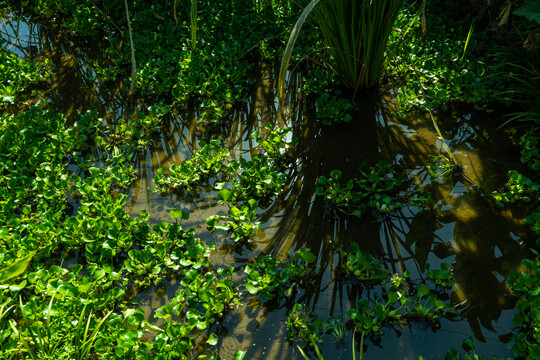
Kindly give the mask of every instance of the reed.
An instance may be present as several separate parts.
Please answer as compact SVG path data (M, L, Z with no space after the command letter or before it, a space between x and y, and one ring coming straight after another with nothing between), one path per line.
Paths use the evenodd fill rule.
M280 73L279 88L283 89L284 76L298 33L308 14L312 14L318 22L325 40L328 56L323 56L327 65L342 81L344 85L356 92L368 89L378 84L379 79L384 68L387 43L395 21L405 0L312 0L307 6L293 29L284 56Z
M385 56L388 39L395 21L404 2L403 0L322 0L318 6L314 8L313 14L318 21L325 40L330 57L328 59L327 64L346 86L356 91L370 88L378 84L379 79L384 68Z

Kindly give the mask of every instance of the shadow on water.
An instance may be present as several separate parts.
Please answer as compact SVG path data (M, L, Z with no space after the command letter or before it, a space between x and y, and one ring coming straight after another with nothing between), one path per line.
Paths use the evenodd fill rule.
M443 358L449 348L459 348L466 337L473 336L482 343L476 345L482 354L511 355L501 339L512 330L511 316L514 302L505 284L506 275L517 267L522 256L522 245L530 237L523 223L525 215L495 208L485 195L503 184L508 170L517 166L518 161L505 134L493 130L485 114L465 111L440 115L437 119L449 147L462 166L463 172L444 180L432 180L428 174L429 156L442 153L441 144L428 117L420 115L404 120L391 116L391 105L376 94L361 99L351 123L327 127L315 122L313 104L298 91L301 75L290 75L286 123L278 116L273 67L262 64L248 100L235 108L226 124L213 134L203 129L197 122L198 113L170 113L161 133L153 145L136 155L134 162L139 177L131 188L126 207L134 216L144 209L150 213L152 222L170 221L169 211L176 207L191 214L184 227L195 227L201 239L218 246L211 260L218 265L234 266L241 280L243 266L261 253L281 258L307 247L318 256L317 280L306 290L297 291L289 300L262 302L255 296L247 295L243 306L227 315L220 327L220 354L229 359L237 349L248 350L247 359L301 359L300 352L286 340L287 330L284 320L292 310L293 302L299 302L325 320L346 313L358 299L375 296L373 292L339 273L339 247L349 249L352 243L381 260L391 273L403 274L408 269L415 279L423 279L427 263L435 270L443 261L452 265L457 284L449 296L459 311L458 318L441 321L440 329L418 322L411 322L402 330L387 329L381 341L366 341L367 357L381 359ZM227 206L217 204L217 193L210 185L188 194L160 194L152 191L156 169L184 161L197 149L199 141L217 137L234 158L248 158L261 150L249 135L256 130L263 134L267 123L291 127L293 135L299 139L291 153L295 161L288 174L288 186L282 195L260 213L261 228L253 242L241 248L232 246L223 233L209 234L205 229L205 218L215 214L226 214ZM26 41L36 48L31 55L22 42L10 38L9 42L24 56L47 56L55 65L55 73L50 80L50 89L42 96L70 119L75 119L77 111L94 108L110 123L135 113L119 84L95 84L92 79L92 62L107 60L87 57L98 50L66 42L53 24L28 31L29 37L37 36L38 41ZM385 217L369 214L363 218L334 219L328 214L324 200L314 195L318 177L340 168L345 179L357 176L358 166L364 161L372 165L385 158L396 167L410 170L417 184L432 195L431 205L427 209L410 208ZM139 303L151 320L153 310L167 302L174 294L177 283L172 280L138 294ZM321 348L335 359L351 359L351 335L349 331L344 345L335 345L327 334ZM151 100L139 102L134 108L151 105Z
M79 112L85 112L90 109L96 109L103 118L110 121L131 116L135 113L135 107L130 105L130 100L123 90L123 83L111 82L104 84L95 81L95 64L104 69L111 59L105 54L103 44L93 39L77 38L76 44L60 23L50 22L37 24L29 21L22 15L0 14L0 32L5 48L23 58L41 60L47 58L53 71L49 78L43 79L38 96L23 103L21 109L31 104L36 105L42 100L46 101L49 107L63 114L71 125L77 120Z
M141 177L131 193L128 205L133 213L147 208L156 222L168 220L168 212L176 206L192 215L185 225L198 227L200 237L219 246L213 262L241 268L261 253L280 258L307 247L318 256L317 280L311 287L282 302L271 301L261 303L257 297L249 296L244 306L226 317L221 329L224 336L220 352L224 357L238 349L248 349L251 358L301 359L299 352L286 341L287 329L284 320L292 310L293 302L299 302L323 319L345 314L359 299L374 296L371 291L339 274L339 246L348 249L354 241L363 250L381 259L392 273L402 274L408 269L417 278L423 278L428 263L434 270L443 262L451 264L456 275L456 286L450 295L459 312L458 318L442 321L440 327L434 328L420 322L412 322L401 331L388 330L386 336L367 345L368 355L378 358L394 358L399 353L401 358L442 358L450 347L459 348L466 337L473 336L481 342L477 348L490 354L511 355L502 340L512 330L511 317L514 302L503 280L518 264L523 255L521 244L528 237L523 214L512 214L497 208L483 195L504 183L506 171L515 166L516 158L506 147L510 146L504 134L488 131L482 114L446 114L439 118L447 142L464 171L444 181L431 179L428 172L429 156L442 153L441 142L426 115L402 121L391 116L377 96L363 98L352 123L328 127L318 125L314 120L314 111L301 96L290 95L289 125L298 139L292 154L296 165L290 169L288 187L280 197L260 214L261 228L254 242L241 248L231 246L223 234L208 234L204 229L205 218L216 213L226 214L227 208L217 204L217 193L208 188L182 198L173 193L164 197L151 191L151 177L158 167L167 167L188 158L197 147L196 141L206 136L184 117L185 128L174 121L159 143L140 157ZM361 161L372 164L386 158L397 167L410 169L417 183L431 194L432 202L428 209L405 209L391 216L338 219L330 217L322 199L314 195L318 177L337 169L343 170L344 178L355 177ZM249 102L237 109L222 141L234 157L249 157L259 150L248 134L255 130L264 133L264 125L270 122L279 127L271 69L263 67ZM336 347L329 339L320 347L329 353L340 352L335 358L352 359L350 345ZM167 300L162 296L157 304L150 291L140 297L149 311ZM175 292L173 286L167 289L169 298ZM345 343L350 344L350 334Z

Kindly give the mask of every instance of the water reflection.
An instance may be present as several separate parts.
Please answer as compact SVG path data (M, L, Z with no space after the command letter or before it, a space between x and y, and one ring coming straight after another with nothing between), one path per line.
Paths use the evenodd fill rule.
M503 278L515 268L523 256L521 244L529 239L522 216L495 208L483 194L503 184L507 170L516 167L516 158L503 142L478 114L450 113L438 119L448 145L462 166L463 173L444 181L431 179L427 170L428 158L441 152L441 143L426 116L418 116L404 121L392 117L376 95L363 98L352 123L327 128L315 122L311 102L299 96L298 85L302 77L296 73L290 76L286 116L278 117L273 66L263 65L249 100L237 106L227 122L213 131L207 131L197 123L198 113L171 111L165 120L166 124L153 145L135 156L134 164L139 176L129 193L127 208L135 216L143 209L151 213L151 222L169 221L169 210L178 208L190 213L190 219L184 222L184 227L196 227L200 238L217 244L218 251L211 257L215 264L236 266L240 280L242 266L261 253L281 257L307 247L319 256L316 282L307 290L297 290L294 297L278 302L262 302L248 295L244 306L228 315L219 329L228 334L220 344L220 353L228 359L238 349L249 350L247 358L300 359L300 353L286 342L286 327L283 320L292 310L294 302L300 302L324 319L346 313L358 298L375 295L357 283L339 275L339 246L348 249L353 242L382 261L391 272L401 274L408 269L417 280L422 277L427 264L436 269L441 262L451 263L458 283L450 296L459 309L459 321L444 321L436 336L432 328L411 322L403 331L388 331L380 343L367 342L368 356L381 359L429 357L442 358L449 347L459 348L463 339L471 335L487 345L478 344L478 350L492 348L484 354L510 355L498 338L511 329L510 312L514 304ZM227 206L217 204L217 194L210 185L180 196L174 193L163 195L153 192L153 176L158 168L181 162L190 157L202 139L218 138L234 158L247 158L260 150L249 135L256 130L264 134L267 122L277 126L290 126L299 140L292 153L296 166L290 169L288 188L259 216L263 224L253 243L240 249L230 244L223 233L209 234L205 230L205 219L213 214L226 214ZM58 110L73 118L79 110L95 108L111 125L153 104L150 98L132 106L119 84L95 84L92 79L92 61L107 61L99 56L99 49L71 44L53 24L27 29L29 40L13 39L14 27L4 31L11 45L26 56L30 56L30 47L35 46L34 52L52 59L56 69L49 92L43 96ZM318 177L339 168L345 178L355 177L362 160L372 165L381 159L386 159L399 168L410 169L417 183L431 194L433 202L428 209L408 209L383 218L369 215L364 218L334 219L327 215L324 201L314 195ZM174 294L177 283L173 279L138 296L148 316ZM321 348L337 358L351 359L350 336L336 349L328 336Z
M427 169L429 156L442 151L440 142L428 119L419 117L404 124L383 112L377 98L367 99L353 123L331 127L322 127L313 121L313 111L306 102L291 98L290 125L299 141L293 149L296 165L289 174L290 183L286 191L260 215L263 226L254 243L241 249L229 245L224 234L210 235L200 230L201 237L219 245L214 261L239 268L261 253L281 258L302 248L310 248L318 257L318 275L313 286L280 303L272 302L262 303L250 296L245 307L227 317L222 329L236 335L225 337L221 345L222 352L247 349L253 358L291 359L300 357L299 353L285 343L286 327L283 320L292 310L294 302L300 302L324 319L346 313L360 297L372 296L362 286L338 275L338 246L349 248L351 242L359 243L361 249L381 259L392 273L401 274L408 269L415 278L421 278L428 263L435 269L443 262L450 263L454 269L457 284L451 295L452 302L458 306L459 316L451 322L444 321L440 330L419 324L410 324L407 328L368 346L369 353L378 358L395 357L394 349L387 355L387 349L396 345L411 358L432 353L432 358L442 357L449 345L458 348L465 337L473 335L498 355L510 354L498 338L511 330L510 316L505 312L513 308L513 300L504 282L505 275L516 267L523 254L517 238L526 239L528 234L520 218L493 207L480 190L502 184L506 170L515 166L513 157L485 150L487 145L477 134L485 130L470 117L442 127L450 147L463 168L463 174L446 180L432 180ZM314 195L318 177L336 169L343 169L345 178L357 176L357 167L363 160L372 164L383 157L389 159L398 167L412 170L416 183L432 194L431 208L405 210L384 218L375 217L340 219L329 218L322 200ZM146 152L146 160L140 159L143 176L132 193L130 205L132 210L148 207L155 221L167 220L167 212L174 207L190 210L192 215L186 226L197 226L204 223L205 218L216 213L226 214L226 206L216 206L216 193L210 189L202 189L190 199L171 194L166 199L147 190L152 187L151 174L160 166L169 166L188 157L196 147L195 140L208 135L197 133L194 126L181 127L173 125L156 148ZM255 130L264 131L264 125L277 117L275 99L265 77L253 93L250 102L236 112L223 143L230 147L233 157L248 157L258 150L248 135ZM343 359L351 358L349 347L338 347ZM434 329L442 333L443 343L434 333ZM146 191L142 201L140 191L143 187ZM332 352L326 341L323 347Z

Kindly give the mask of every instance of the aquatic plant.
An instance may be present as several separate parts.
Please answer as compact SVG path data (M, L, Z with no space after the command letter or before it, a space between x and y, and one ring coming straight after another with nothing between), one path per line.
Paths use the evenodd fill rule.
M2 115L0 150L4 155L0 161L0 168L4 175L0 181L0 228L2 255L0 259L0 319L2 347L0 357L8 359L26 356L30 358L81 359L90 354L105 358L163 358L184 357L193 353L192 346L206 329L240 300L231 279L232 269L211 269L209 259L212 247L195 237L193 229L183 229L179 220L189 216L177 208L169 213L174 223L149 224L149 213L142 211L139 217L131 217L125 210L126 189L133 182L133 169L124 150L133 151L131 147L117 147L117 154L106 153L113 148L107 136L101 136L101 150L99 154L83 151L102 133L96 112L85 113L73 128L66 128L64 116L34 107L16 116ZM151 284L158 284L171 274L180 274L184 278L173 304L158 311L164 322L159 328L144 322L144 311L132 307L132 293ZM68 269L54 264L53 259L61 258L60 251L78 256L82 263L75 263ZM149 342L141 340L148 331L157 341ZM28 187L39 193L32 200L29 196ZM209 335L209 346L215 345L215 336ZM73 213L72 203L77 204L77 211Z
M325 40L326 48L330 56L323 58L327 66L341 79L343 84L356 92L370 88L378 84L381 75L384 68L387 42L403 2L402 0L387 0L374 2L367 0L358 1L350 0L312 0L305 8L292 31L282 61L279 80L280 98L283 98L283 86L286 72L293 48L303 24L310 12L316 18Z
M484 108L493 100L491 96L504 85L501 77L489 76L490 71L484 56L471 51L480 41L480 35L472 33L470 19L456 19L447 16L446 9L434 3L426 8L428 24L422 24L421 7L420 3L411 3L403 8L396 23L397 31L391 34L388 47L394 55L386 64L386 72L392 78L387 85L398 93L395 100L399 114L415 109L446 110L451 103L463 103L472 104L478 108Z
M534 55L517 53L513 50L508 50L508 54L501 55L516 62L509 63L498 75L501 76L508 72L507 79L510 83L506 89L496 94L496 97L501 101L509 103L519 104L523 110L511 115L510 119L500 126L502 127L512 122L517 121L538 127L540 123L540 57ZM503 52L506 50L499 50Z
M179 164L172 164L168 171L164 168L159 168L154 178L156 186L152 190L164 192L170 190L189 192L208 182L210 178L216 177L214 188L219 191L220 201L246 202L252 199L266 199L281 192L285 184L288 162L286 154L287 150L295 140L285 138L291 129L285 128L272 129L269 127L270 133L267 138L261 137L257 131L250 136L257 141L261 148L261 153L253 155L249 161L243 158L237 159L231 159L228 150L223 148L217 140L211 140L208 144L204 141L199 142L200 149L195 150L192 157ZM232 190L225 187L226 183L230 183Z
M319 185L316 189L316 195L323 196L328 205L328 211L335 216L339 214L352 215L360 218L369 211L377 211L381 213L390 213L405 206L421 206L428 201L428 197L419 190L407 191L402 191L406 182L404 178L394 174L388 161L381 161L368 172L362 170L364 163L359 167L360 177L351 179L345 182L341 181L342 174L341 170L333 170L329 177L321 176L317 179Z
M352 121L352 111L357 107L339 87L339 83L337 79L330 70L319 68L309 69L307 74L303 76L302 92L310 98L314 99L317 119L321 121L324 125L332 125L344 122L345 123Z
M513 292L519 298L515 306L518 311L512 318L514 326L519 327L519 333L514 336L512 350L515 355L528 358L535 358L540 356L540 279L540 254L536 251L532 249L535 259L523 259L521 262L521 270L510 274L507 282Z
M465 360L487 360L486 356L482 356L477 353L475 349L475 345L473 339L468 338L463 341L462 347L466 352L463 358ZM445 360L461 360L462 358L459 352L454 349L450 349L445 356ZM497 356L492 356L488 359L493 360L497 360ZM419 356L419 360L425 360L424 356Z
M388 278L389 274L388 270L383 269L379 261L368 254L360 250L357 243L352 243L350 252L340 248L340 264L346 275L359 281L370 281L375 283L379 283L384 279Z
M235 206L231 206L228 212L228 216L213 215L206 219L207 230L211 232L217 230L230 232L234 243L242 242L246 241L255 236L260 225L260 222L256 221L257 216L256 211L258 208L257 200L251 199L239 207ZM224 225L219 225L220 221L224 221Z
M169 168L169 172L164 168L159 168L153 180L157 186L153 188L153 191L158 191L165 192L170 189L186 192L190 192L214 176L225 170L227 174L229 151L223 148L217 140L213 140L208 143L204 141L199 142L200 149L194 151L193 156L180 164L172 164Z
M499 206L503 206L503 204L508 203L522 202L529 203L533 202L533 206L537 202L540 195L540 185L522 174L512 169L508 174L508 181L505 185L505 188L497 191L491 194L492 198L496 201Z
M448 178L462 173L462 166L454 162L453 156L450 158L443 155L430 155L429 159L433 164L428 166L429 174L432 179L441 178Z
M348 123L352 121L352 117L349 112L354 106L347 100L338 96L332 96L326 93L317 98L315 102L317 119L321 120L324 125L331 125L343 122L344 123Z
M322 0L320 5L314 8L313 13L319 24L331 57L326 63L343 82L346 86L356 91L368 89L378 84L381 75L384 68L388 40L396 19L404 1L396 0L371 1L367 0L358 1L354 0Z
M253 295L260 294L263 299L268 300L275 298L291 298L296 287L307 287L310 283L313 273L314 275L316 257L309 249L301 249L294 254L283 261L269 256L261 255L256 258L254 263L248 263L244 271L248 276L245 286L247 291Z
M27 59L23 59L3 47L0 47L0 108L11 105L23 100L26 96L23 95L30 86L35 86L47 79L51 75L49 66L50 62L48 59L41 61Z
M317 355L318 359L322 360L323 358L321 353L316 343L321 341L322 329L323 321L314 314L303 310L301 304L295 303L292 310L287 319L287 327L288 331L287 336L290 341L297 336L307 344L314 349ZM299 348L304 357L309 359L300 347Z
M517 298L516 307L518 312L513 316L512 320L518 331L511 339L513 354L518 357L529 358L536 358L540 356L540 306L540 256L537 248L540 244L540 238L536 238L536 247L530 248L531 256L521 260L519 270L511 272L507 279L507 284ZM490 194L498 206L502 207L510 205L524 207L528 210L527 222L536 236L540 236L540 185L528 177L512 169L508 174L508 181L504 187ZM539 140L538 132L533 129L525 133L520 140L522 151L521 161L530 167L534 174L538 175L540 168L540 154L537 147Z

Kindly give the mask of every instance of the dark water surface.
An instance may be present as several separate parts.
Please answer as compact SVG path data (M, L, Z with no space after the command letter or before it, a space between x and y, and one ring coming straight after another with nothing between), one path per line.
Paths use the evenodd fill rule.
M430 156L445 153L428 114L417 114L404 120L391 116L392 96L368 96L361 99L352 123L326 127L315 122L312 102L298 91L301 75L290 73L287 104L283 117L278 114L273 65L261 64L257 81L247 101L235 108L230 120L217 137L234 158L248 158L261 150L250 136L254 130L266 134L265 125L288 126L299 140L292 151L293 162L285 192L260 213L261 228L250 244L238 247L223 233L208 233L204 222L210 215L227 213L227 206L217 204L217 191L209 188L185 195L155 193L152 179L156 171L189 158L202 139L207 140L213 136L196 123L197 113L170 113L153 146L136 155L134 162L139 177L130 190L126 207L134 216L147 209L153 223L170 221L169 211L176 207L191 214L182 227L195 227L199 236L208 243L215 243L217 251L211 256L214 264L236 267L238 283L244 278L243 267L261 253L282 258L306 247L318 256L317 282L309 292L301 291L286 301L261 302L256 296L246 295L242 306L229 313L220 328L219 354L230 360L236 350L248 350L246 359L303 359L296 346L287 341L286 319L295 302L299 302L325 320L345 314L359 298L373 296L373 291L339 274L339 247L349 248L352 242L358 243L361 249L380 259L389 271L401 275L408 269L413 280L424 279L426 264L437 270L442 262L452 265L456 284L449 297L460 315L451 320L442 320L438 329L416 320L397 330L388 328L379 343L365 338L365 359L417 359L420 354L427 359L442 359L450 348L460 349L464 338L474 337L478 354L511 357L511 352L503 341L512 330L513 299L505 283L506 276L518 266L523 254L520 246L530 236L523 223L525 215L495 208L485 195L505 183L507 171L519 167L519 158L505 133L494 129L501 116L463 110L436 115L446 143L462 167L462 173L446 181L432 180L427 170ZM48 56L57 68L44 99L69 118L76 117L77 110L96 109L109 121L133 114L137 108L152 105L143 101L131 107L118 86L105 86L92 81L92 62L101 60L91 59L91 46L69 43L51 29L22 24L17 34L4 23L3 35L9 49L22 56ZM384 158L400 169L410 169L417 186L429 192L434 201L428 209L405 209L390 216L371 216L337 220L327 214L323 201L314 195L318 177L339 168L347 179L357 175L357 168L362 161L373 164ZM177 281L172 280L140 293L137 298L150 321L154 311L174 296ZM346 334L343 344L334 343L332 335L325 335L320 347L326 359L352 359L352 325L345 322ZM360 335L356 334L356 357L359 353Z

